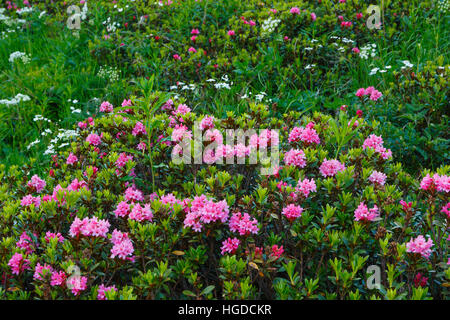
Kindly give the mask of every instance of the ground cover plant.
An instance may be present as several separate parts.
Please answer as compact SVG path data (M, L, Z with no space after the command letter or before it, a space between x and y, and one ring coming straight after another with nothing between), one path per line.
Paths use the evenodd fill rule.
M357 0L287 1L52 1L6 1L0 9L0 110L3 120L0 124L0 298L5 299L408 299L447 299L450 274L448 248L450 220L448 144L449 32L448 1L385 1L378 3ZM379 15L368 9L371 4L383 8Z

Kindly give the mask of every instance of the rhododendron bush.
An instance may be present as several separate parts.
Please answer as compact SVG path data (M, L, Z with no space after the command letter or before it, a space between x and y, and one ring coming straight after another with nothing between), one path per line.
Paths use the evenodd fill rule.
M14 166L0 173L0 297L10 299L360 299L445 299L450 277L448 249L450 212L449 194L450 188L449 165L411 175L405 172L401 164L393 161L391 151L375 130L381 123L352 116L343 108L336 117L315 112L307 115L292 111L272 118L267 105L251 103L248 107L249 112L240 115L229 111L224 118L192 111L188 101L171 99L166 93L148 93L142 97L126 97L121 107L105 101L98 105L97 115L77 124L78 134L68 146L55 155L44 174L34 174L33 162L23 167ZM180 163L173 160L173 155L182 153L180 141L194 142L196 129L203 135L201 162ZM262 156L262 146L278 146L279 162L269 175L261 173L266 164L250 162L251 152L255 150L259 160ZM259 130L241 143L230 143L226 138L226 129ZM380 267L380 278L374 287L369 266ZM196 148L191 148L191 156L195 157ZM207 149L214 142L217 148Z

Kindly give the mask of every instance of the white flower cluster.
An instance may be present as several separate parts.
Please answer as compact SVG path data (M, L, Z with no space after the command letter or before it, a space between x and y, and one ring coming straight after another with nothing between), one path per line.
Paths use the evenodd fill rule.
M115 82L119 80L119 70L115 67L104 66L100 66L100 68L97 74L98 76L111 82Z
M389 65L384 68L386 69L381 69L377 67L374 68L370 71L369 76L374 75L378 73L384 73L388 71L392 67Z
M74 130L58 129L59 132L55 138L50 141L50 145L49 145L44 153L44 155L51 155L56 153L55 146L57 143L62 142L58 147L58 148L62 148L68 145L69 145L70 138L71 139L76 137L80 135Z
M116 30L116 29L120 27L120 24L116 22L111 22L111 18L109 16L106 21L103 21L103 25L106 25L107 32L115 32Z
M273 32L278 25L281 21L280 19L274 19L271 17L269 17L269 18L262 22L261 29L262 27L261 36L266 36Z
M405 65L401 67L402 70L406 68L412 68L414 65L407 60L403 60L402 63Z
M20 93L15 96L16 97L9 99L11 100L4 99L0 100L0 104L11 106L9 105L16 105L23 101L29 101L30 99L31 98L27 95L21 94Z
M21 59L21 61L25 64L29 63L31 59L31 56L26 54L26 53L18 51L14 51L16 52L11 53L9 58L9 62L12 63L17 59Z
M371 57L375 57L376 55L376 44L368 44L360 49L360 57L363 59L368 59L369 55Z
M267 94L265 92L261 92L255 95L254 96L255 101L260 102L262 102L265 98L266 100L266 102L271 103L272 101L272 99L270 98L266 98ZM239 98L244 99L250 99L252 94L252 92L247 93L249 94L246 93L242 96Z
M443 0L439 1L439 0L437 2L437 6L440 12L445 12L449 11L450 7L450 0Z
M31 13L33 11L33 7L26 7L19 9L15 12L17 12L17 14L21 15L27 13Z
M233 85L233 82L229 83L229 80L228 75L225 75L221 77L222 82L220 82L214 83L214 87L219 90L224 88L229 90L231 89L231 85ZM209 80L213 80L215 79L211 79Z
M42 115L38 114L34 116L33 120L34 122L39 121L43 121L51 123L51 120L47 118L46 118Z

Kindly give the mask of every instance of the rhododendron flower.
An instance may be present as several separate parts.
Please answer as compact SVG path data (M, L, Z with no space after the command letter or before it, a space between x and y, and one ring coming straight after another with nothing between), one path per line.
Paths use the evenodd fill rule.
M66 163L67 164L72 165L78 162L78 158L71 152L68 157Z
M100 112L103 112L108 113L113 112L113 105L107 101L105 101L101 103L100 108Z
M296 14L300 14L300 9L297 7L293 7L290 9L290 13L295 15Z
M367 138L366 138L363 144L363 149L371 148L381 155L383 159L387 159L391 157L392 153L390 149L387 149L383 147L383 140L381 136L377 136L373 134L372 134Z
M47 231L45 236L45 240L47 243L51 241L49 240L54 238L59 240L57 241L63 243L65 239L59 232L57 233L53 233L49 231Z
M306 166L306 160L305 153L301 150L296 149L292 149L284 154L284 162L288 165L296 166L302 168Z
M200 123L200 127L202 130L209 129L215 128L214 127L214 117L211 116L207 116L203 118Z
M24 256L20 253L15 253L11 258L8 263L8 265L11 269L13 274L18 275L25 270L30 269L29 265L30 261L29 260L24 258Z
M132 106L131 99L124 99L121 105L122 107L131 106Z
M235 145L234 150L235 155L239 158L242 158L249 155L250 153L250 148L241 143Z
M61 286L65 284L67 276L66 275L64 271L53 271L52 275L51 276L51 280L50 285L53 286Z
M414 284L416 288L421 287L426 287L428 279L428 277L424 277L419 271L414 279Z
M313 12L310 14L312 21L315 21L317 17L315 13Z
M406 243L407 252L420 254L424 258L428 259L431 254L431 248L434 244L431 238L430 238L426 241L423 235L419 235L416 239L411 238L410 242Z
M106 287L105 285L101 284L98 289L97 299L100 300L107 300L105 293L105 292L118 291L116 287L114 286L115 285Z
M442 207L441 212L447 215L447 216L450 220L450 202L449 202L444 206Z
M182 126L178 125L174 129L172 133L171 139L175 142L180 142L184 140L182 139L187 139L191 140L192 138L192 133L185 126L181 125Z
M299 180L297 185L296 190L302 193L306 198L309 196L310 192L316 192L316 185L314 179L310 179L310 180L305 178L303 181Z
M87 277L83 276L72 276L67 279L66 284L68 288L70 288L72 293L76 296L78 295L87 288Z
M188 49L188 52L196 53L197 51L195 48L191 47Z
M141 191L133 187L128 187L125 191L125 199L128 201L133 201L131 202L139 201L143 201L144 199L143 195Z
M130 207L128 203L124 201L121 201L117 206L116 210L114 212L117 218L118 217L124 217L128 215L130 211Z
M311 123L306 126L306 128L300 127L294 127L290 133L288 138L289 142L297 142L301 141L307 143L305 144L310 144L314 143L318 144L320 143L320 139L315 129L313 129L314 124L312 123Z
M33 175L27 185L30 187L35 189L37 193L39 193L44 189L46 185L46 181L42 179L37 175Z
M198 29L195 28L191 30L191 35L198 35L200 33Z
M41 198L38 196L34 197L31 195L26 195L28 196L24 196L21 201L21 205L24 207L27 207L33 204L37 208L39 207L41 202Z
M301 206L297 206L293 204L290 204L282 210L282 214L290 221L292 222L293 221L297 218L301 217L302 211L303 213L303 209Z
M111 240L112 244L113 242L113 247L111 250L111 257L113 260L116 256L117 257L124 260L133 260L132 257L134 250L133 244L129 238L127 233L123 233L115 229L113 232Z
M33 241L31 237L24 231L21 235L18 242L16 242L16 247L17 247L24 250L26 254L30 254L34 252L35 250L34 246L33 245Z
M378 208L375 204L374 207L369 210L367 206L366 206L364 202L361 202L358 207L355 211L354 213L355 221L372 221L379 216L378 212Z
M147 148L147 146L145 142L140 142L137 146L136 148L141 151L145 151Z
M132 161L134 156L128 155L125 153L121 153L115 163L115 166L119 168L120 168L124 167L127 163L128 161Z
M271 247L271 251L272 251L270 255L271 257L275 257L277 259L281 257L284 252L284 250L283 246L274 245Z
M101 141L101 137L94 133L92 133L87 136L86 141L90 143L89 144L96 146L100 145Z
M412 202L408 202L407 204L404 200L401 200L400 203L402 205L402 209L405 211L408 211L412 206Z
M95 216L92 218L85 218L81 221L77 216L74 220L70 228L69 234L73 237L80 235L98 237L102 237L106 238L106 235L111 224L106 220L100 220Z
M440 192L443 192L448 193L450 190L450 177L445 175L439 176L441 175L435 174L431 178L429 174L427 174L422 180L420 184L420 188L423 190L432 190L430 191L436 190Z
M334 176L339 172L343 171L346 169L345 165L340 162L339 161L334 159L332 160L328 160L325 158L319 169L322 176L325 177L330 177Z
M369 179L369 181L375 184L375 183L380 185L384 185L386 180L386 176L384 173L374 170L370 176Z
M259 229L258 226L258 221L254 218L252 219L250 215L247 213L242 214L241 212L235 212L237 213L233 213L231 217L229 222L230 230L233 232L238 232L241 236L248 235L252 233L256 235Z
M51 275L53 272L53 270L51 266L45 263L46 264L42 265L40 263L37 263L36 267L35 265L35 272L33 276L33 279L38 280L42 280L43 282L44 278L43 277Z
M226 33L230 36L234 36L235 35L235 31L234 30L230 30Z
M144 207L141 207L140 204L135 204L129 215L129 219L135 220L139 222L146 221L147 221L151 222L153 218L153 214L150 208L149 204L144 205Z
M182 205L182 201L178 199L171 193L169 193L169 194L161 196L161 203L165 205L170 204L168 205L172 206L176 203Z
M185 218L184 223L184 228L191 227L195 232L200 232L204 224L211 224L219 221L223 223L227 222L229 217L229 210L227 202L224 200L217 202L212 201L207 199L205 195L199 196L201 197L196 196L191 202L191 207Z
M181 58L178 54L174 54L173 57L175 60L181 60Z
M222 242L221 253L223 255L226 253L234 254L238 248L240 243L240 240L236 238L228 238Z
M365 90L364 88L359 88L361 89L358 89L355 95L358 97L360 97L360 98L366 95Z
M360 53L360 49L358 47L354 47L353 49L352 47L352 52L356 54L359 54Z
M213 142L213 141L217 143L217 145L222 145L223 141L223 137L221 132L217 129L208 129L204 134L204 141L209 141Z
M132 135L134 136L138 136L140 134L145 135L147 134L145 126L140 122L138 121L132 131Z

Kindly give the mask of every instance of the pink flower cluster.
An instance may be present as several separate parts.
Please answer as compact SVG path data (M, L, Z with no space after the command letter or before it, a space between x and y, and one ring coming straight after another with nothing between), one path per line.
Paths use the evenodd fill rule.
M369 181L373 183L374 184L384 185L386 180L386 176L384 173L374 170L370 176L369 177Z
M375 204L374 207L370 209L366 206L364 202L361 202L356 210L355 209L354 215L355 221L372 221L379 216L378 209L378 208Z
M284 252L284 250L283 246L279 246L275 244L275 245L272 246L271 251L272 251L270 255L270 256L275 258L278 259L281 257Z
M33 245L33 241L31 237L24 231L21 235L18 242L16 242L16 247L25 250L26 255L27 254L30 254L34 252L35 250L34 246Z
M29 182L26 184L31 188L32 188L38 193L42 192L46 185L46 181L42 179L37 175L33 175Z
M143 201L144 199L143 195L141 191L132 186L130 187L128 187L125 191L125 200L132 202Z
M22 198L21 203L22 206L25 207L31 206L32 204L37 208L40 206L41 202L41 198L38 196L35 197L31 195L27 195Z
M230 230L233 232L238 232L241 236L253 234L257 234L258 230L259 230L258 225L258 221L254 218L252 219L250 215L247 213L242 214L241 212L235 212L237 213L233 213L230 219L229 224Z
M105 101L101 103L100 108L100 112L103 112L108 113L113 112L113 105L107 101Z
M200 123L200 128L203 130L210 129L214 128L214 117L210 116L207 116L203 118Z
M96 146L100 145L101 141L101 137L98 135L94 133L92 133L87 136L86 141L90 143L89 144Z
M197 196L190 203L191 206L186 215L184 222L184 228L191 227L194 231L199 232L202 230L203 226L207 224L211 224L219 221L223 223L227 223L229 216L229 210L227 202L224 200L217 202L212 201L207 199L205 195Z
M67 286L71 289L72 293L76 296L78 295L87 288L87 277L83 276L71 276L66 282Z
M141 135L139 134L145 135L147 134L145 126L140 122L138 121L134 127L132 131L132 135L135 136Z
M434 245L432 240L430 237L427 242L423 235L419 235L416 239L411 238L410 242L406 243L407 252L420 254L424 258L428 259L431 254L431 247Z
M301 127L294 127L290 133L289 134L288 141L291 142L297 142L301 141L307 144L308 145L313 143L320 144L320 140L319 136L314 128L314 123L310 122L305 128Z
M436 190L440 192L443 192L448 193L450 190L450 176L434 174L432 178L428 173L422 180L420 184L420 188L423 190Z
M66 161L66 164L72 165L78 162L78 158L71 152L68 157Z
M128 155L125 153L121 153L115 163L115 166L119 168L120 168L124 167L127 163L128 161L132 161L134 156Z
M38 264L35 267L35 272L33 276L34 279L44 281L44 277L48 275L51 277L51 275L53 272L53 270L51 266L45 263L46 264L42 265L40 263L36 263Z
M259 148L260 149L264 149L269 146L275 146L279 145L279 135L277 131L268 129L265 129L261 130L260 134L253 134L250 138L250 146L255 149Z
M114 286L109 286L107 287L103 284L101 284L98 289L97 298L99 300L107 300L105 293L105 292L118 291L116 287L113 285Z
M47 243L50 242L50 239L54 239L54 238L58 239L58 242L64 242L65 238L59 232L57 233L53 233L49 231L47 231L45 236L45 240Z
M369 99L373 101L377 101L381 96L382 98L382 93L374 88L373 86L372 86L365 89L363 88L358 89L356 93L356 96L360 98L362 98L365 96L369 96Z
M392 153L390 149L387 149L383 147L384 142L381 136L377 136L373 134L372 134L367 138L366 138L363 144L363 149L371 148L375 150L375 152L379 153L383 159L387 160L388 159L392 157Z
M284 158L284 162L288 165L290 165L302 168L306 166L306 159L305 154L302 150L296 149L292 149L285 153Z
M115 229L112 234L111 241L113 243L113 247L111 250L111 258L113 259L116 257L120 258L120 259L133 261L134 260L132 256L134 249L131 239L129 239L128 234Z
M240 243L240 240L236 238L228 238L222 242L221 253L223 255L226 253L234 254L238 248Z
M290 221L292 222L293 221L297 218L301 217L302 211L303 213L303 209L301 206L297 206L293 204L290 204L282 210L282 214Z
M11 258L8 263L8 265L11 269L13 274L18 275L25 270L30 269L29 265L30 261L29 260L24 258L24 256L20 253L15 253Z
M302 193L303 194L305 198L307 198L311 192L316 192L316 185L314 179L310 179L310 180L305 178L303 181L299 180L296 189L297 191Z
M81 235L85 236L102 237L106 238L110 225L110 223L106 220L101 219L101 220L94 216L93 218L85 218L81 220L77 216L74 220L70 228L69 232L72 237L75 237Z
M326 177L331 176L329 177L335 176L338 172L343 171L346 169L345 165L340 162L339 161L334 159L330 160L327 160L326 157L319 168L320 172L323 177Z

